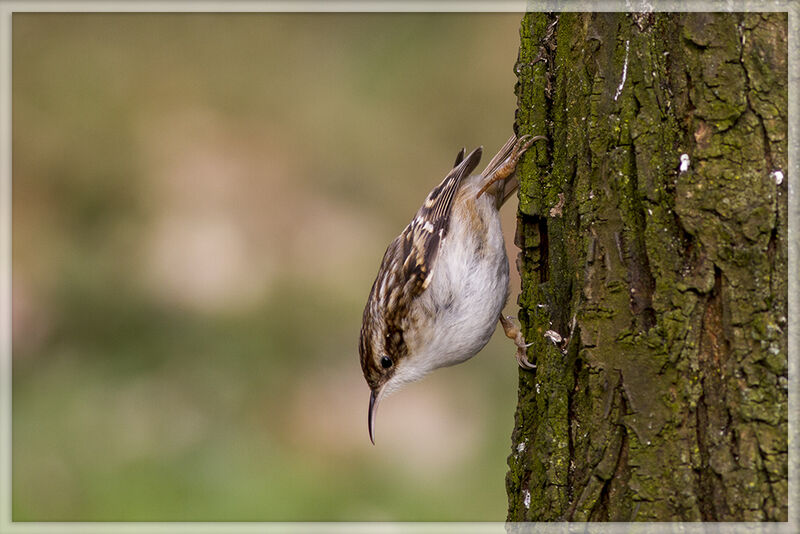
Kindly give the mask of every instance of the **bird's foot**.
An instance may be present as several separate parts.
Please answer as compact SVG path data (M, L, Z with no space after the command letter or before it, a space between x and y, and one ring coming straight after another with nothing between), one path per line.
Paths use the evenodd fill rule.
M525 370L532 370L536 368L536 364L529 361L527 357L527 348L533 344L526 342L520 329L508 318L501 314L499 319L505 334L508 338L512 339L517 347L516 357L519 367Z
M527 134L518 138L516 143L510 154L489 178L477 194L475 198L478 198L495 183L499 181L507 178L514 174L519 160L522 156L533 144L536 140L546 139L546 136L532 136Z

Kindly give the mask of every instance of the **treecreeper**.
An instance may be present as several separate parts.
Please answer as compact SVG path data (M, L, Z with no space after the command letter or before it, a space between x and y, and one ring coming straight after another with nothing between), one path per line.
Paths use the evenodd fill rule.
M501 313L509 294L509 267L498 211L519 186L515 169L524 152L544 136L514 136L506 142L481 173L473 174L481 159L482 148L478 147L466 155L463 147L456 157L455 164L440 184L431 191L409 224L387 247L364 309L359 347L361 367L370 390L368 417L369 436L374 445L375 415L382 398L436 369L461 363L473 357L489 342L499 320L505 333L516 345L516 359L522 369L532 369L536 366L527 357L527 345L520 330Z

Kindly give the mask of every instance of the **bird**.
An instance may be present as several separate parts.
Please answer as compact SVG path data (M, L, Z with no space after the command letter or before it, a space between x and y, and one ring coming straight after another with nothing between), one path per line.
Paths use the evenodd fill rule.
M481 173L473 174L480 161L483 149L479 146L466 155L463 147L458 153L453 166L439 185L432 189L411 221L387 247L363 312L359 346L360 361L364 377L369 387L368 430L371 443L375 444L375 422L378 406L383 398L436 369L461 363L475 356L489 341L499 321L507 337L515 341L518 366L527 370L536 368L527 358L527 344L520 330L502 311L509 294L509 268L498 210L518 188L516 169L521 156L536 142L546 137L514 134L510 137Z

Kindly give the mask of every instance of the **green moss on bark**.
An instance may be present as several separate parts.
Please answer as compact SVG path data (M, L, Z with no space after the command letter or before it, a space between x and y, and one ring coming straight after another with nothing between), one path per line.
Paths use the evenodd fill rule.
M522 21L517 83L519 133L547 134L549 143L540 143L522 161L518 231L522 285L519 315L538 370L520 373L519 398L508 473L509 520L713 520L722 521L787 520L787 404L786 183L777 183L775 171L786 170L787 51L785 14L527 14ZM556 344L544 335L550 329L564 339Z

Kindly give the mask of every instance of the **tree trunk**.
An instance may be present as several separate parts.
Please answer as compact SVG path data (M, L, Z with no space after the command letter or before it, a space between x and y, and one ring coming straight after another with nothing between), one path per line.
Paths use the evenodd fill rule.
M518 133L547 135L549 142L536 144L522 162L517 240L522 284L520 319L538 370L520 372L518 405L507 479L510 521L786 521L788 516L787 195L787 14L616 13L529 13L523 18L518 65Z

